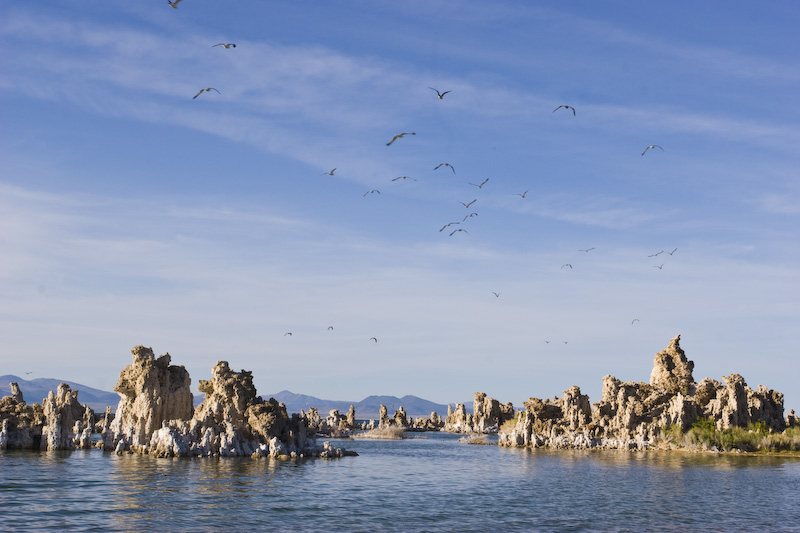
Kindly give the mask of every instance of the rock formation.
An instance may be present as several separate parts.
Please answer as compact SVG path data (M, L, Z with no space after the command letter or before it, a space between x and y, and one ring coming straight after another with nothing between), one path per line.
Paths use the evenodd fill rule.
M674 425L686 430L701 418L712 420L719 430L723 430L734 426L745 427L751 423L760 422L772 430L781 431L787 426L783 416L783 395L760 385L756 391L749 388L742 377L736 374L724 378L725 384L707 378L696 384L691 373L695 364L687 359L679 344L680 336L675 336L666 349L656 354L649 383L622 382L610 375L604 377L601 399L590 408L588 397L581 394L578 387L569 388L561 399L545 400L531 398L512 422L507 424L500 433L500 446L596 447L623 449L645 449L659 442L663 429Z
M516 414L512 403L501 404L498 400L488 397L485 393L477 392L474 397L473 408L473 414L467 414L465 404L457 404L454 411L448 404L448 412L442 431L457 433L497 433L500 427L506 420L513 419Z
M42 428L44 424L44 412L41 405L37 403L30 405L26 404L18 384L12 381L11 386L11 395L0 398L0 418L2 422L2 430L0 430L0 449L39 449L42 435Z
M91 429L94 419L94 412L86 406L82 406L78 401L78 391L72 391L67 383L61 383L55 394L52 390L43 402L44 424L42 432L41 448L45 450L66 450L78 447L91 447ZM84 431L88 429L88 434Z

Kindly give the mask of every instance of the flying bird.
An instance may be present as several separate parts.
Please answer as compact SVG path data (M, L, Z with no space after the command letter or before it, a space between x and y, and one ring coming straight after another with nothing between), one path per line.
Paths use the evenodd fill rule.
M568 341L563 341L564 344L568 344Z
M492 295L493 294L497 297L501 296L500 295L500 293L492 291Z
M664 250L655 253L647 256L650 257L655 257L661 254L662 253L664 253Z
M415 135L415 133L401 133L396 135L391 139L391 141L385 144L388 146L391 145L394 141L406 135Z
M370 340L372 340L377 343L378 342L376 337L371 337Z
M380 194L380 191L378 190L373 190L375 189L368 191L362 196L366 197L369 194L373 193L377 193Z
M663 148L657 145L650 145L645 148L641 155L643 155L650 149L660 148L663 152Z
M527 189L525 192L521 193L514 194L520 196L523 198L525 198L528 191Z
M433 169L435 170L443 166L445 166L450 167L454 174L455 172L454 167L448 163L442 163L438 165Z
M443 230L451 225L457 224L461 224L458 222L451 222L446 224L438 231L443 231Z
M584 252L588 252L596 248L592 247L591 248L578 250Z
M26 375L28 375L34 372L32 371L28 371L30 372L25 372Z
M177 9L177 4L183 0L168 0L168 3L172 8Z
M640 321L638 320L640 319L636 318L632 320L631 324L635 324L633 323Z
M287 332L283 335L286 336L292 336L292 332Z
M332 330L334 329L333 326L330 326L326 329L328 330Z
M563 264L561 267L562 270L565 267L569 267L571 269L573 268L571 264Z
M677 248L676 248L670 252L667 253L671 256L677 251Z
M329 175L333 176L334 175L334 171L338 168L334 168L328 172L323 173L322 175Z
M466 230L462 229L458 228L460 229L457 229L452 232L451 232L450 236L452 236L457 232L462 232L469 233Z
M545 340L544 342L549 344L551 341L549 340Z
M219 94L221 94L218 90L212 87L207 88L203 89L202 89L192 98L195 99L199 96L204 92L209 92L212 90L216 91Z
M409 176L400 176L390 180L392 181L396 181L401 179L406 180L406 179L410 179L413 181L417 181L416 179L408 177Z
M659 270L663 269L663 264L659 265L654 265L654 268L658 268Z
M460 202L458 202L465 206L465 208L469 208L472 204L476 202L476 199L474 199L474 200L468 203Z
M554 112L561 108L566 108L564 109L572 110L574 116L575 114L576 116L576 112L575 108L568 105L561 105L552 111Z
M478 214L473 212L465 216L463 220L461 221L466 221L466 219L475 216L479 215Z
M479 188L482 188L483 185L489 181L489 177L479 184L471 183L471 182L468 184L475 186Z
M445 95L452 91L450 91L450 90L442 92L440 92L436 89L432 87L429 87L430 89L435 91L437 94L439 99L442 100L444 96Z
M214 45L211 47L222 46L227 49L236 47L236 44L232 43L219 43Z

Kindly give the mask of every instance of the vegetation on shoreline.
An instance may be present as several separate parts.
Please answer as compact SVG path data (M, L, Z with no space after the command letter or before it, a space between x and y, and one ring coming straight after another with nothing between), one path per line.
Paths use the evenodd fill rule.
M697 448L709 450L726 451L763 452L795 452L800 451L800 427L791 427L780 433L773 432L762 422L751 423L746 428L734 427L723 430L717 429L714 420L702 418L685 431L677 425L668 426L662 428L663 439L669 443L682 448Z

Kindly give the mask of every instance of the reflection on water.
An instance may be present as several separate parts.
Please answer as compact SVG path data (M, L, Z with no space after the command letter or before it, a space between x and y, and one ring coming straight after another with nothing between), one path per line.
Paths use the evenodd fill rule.
M333 460L315 459L293 462L243 458L163 459L146 456L105 454L97 450L65 452L0 452L0 519L14 530L64 529L209 531L221 528L294 531L354 531L621 530L797 530L800 519L800 459L668 452L626 452L512 449L461 443L455 435L426 434L424 438L389 441L359 440L335 443L358 452L359 456Z

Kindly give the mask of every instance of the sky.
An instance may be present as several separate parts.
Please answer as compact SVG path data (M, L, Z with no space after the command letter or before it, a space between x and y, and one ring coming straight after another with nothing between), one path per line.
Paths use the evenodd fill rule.
M188 368L195 389L219 359L251 372L260 395L286 390L332 400L357 401L369 395L414 395L439 403L471 402L476 391L519 406L530 397L559 397L573 384L599 402L603 375L648 383L654 356L678 334L697 381L740 373L752 389L761 384L784 394L786 411L800 408L798 340L800 333L800 108L796 105L800 78L800 6L795 2L696 2L350 1L302 2L182 0L175 10L162 0L58 2L0 2L0 374L63 379L111 391L137 344Z

